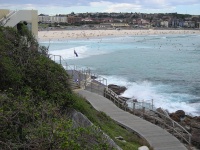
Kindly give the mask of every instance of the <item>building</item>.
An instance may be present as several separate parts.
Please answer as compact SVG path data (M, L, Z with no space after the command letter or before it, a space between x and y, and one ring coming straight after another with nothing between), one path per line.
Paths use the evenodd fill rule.
M44 23L49 23L50 21L50 16L48 15L40 14L38 17L38 21Z
M129 24L127 23L111 23L111 26L115 28L125 27L129 27Z
M67 23L67 16L61 15L51 16L42 14L41 13L38 17L39 22L46 23L56 23L54 22L59 23Z
M27 22L27 26L28 28L33 34L37 39L38 35L38 11L36 10L23 10L13 11L5 9L0 9L0 22L2 26L17 27L17 24L21 22Z
M168 29L169 25L169 22L167 21L161 21L161 26L163 27L167 27Z
M82 19L81 17L72 16L68 16L67 21L69 24L78 23L80 23Z

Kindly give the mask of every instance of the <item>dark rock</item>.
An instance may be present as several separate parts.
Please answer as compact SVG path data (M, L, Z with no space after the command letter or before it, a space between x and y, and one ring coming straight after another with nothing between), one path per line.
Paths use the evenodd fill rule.
M187 116L186 118L185 116L184 122L186 125L190 125L192 120L192 118L191 118Z
M200 144L200 130L198 129L193 129L191 135L192 133L192 140L193 144L198 146L199 148Z
M123 94L126 89L127 91L127 88L123 86L113 85L115 84L109 84L108 87L109 88L118 95L122 94L122 92Z
M159 117L165 119L163 118L167 118L164 116L168 116L169 118L169 115L167 111L165 111L161 108L157 108L156 111L159 112L158 115ZM160 113L160 114L159 115L159 113ZM163 115L162 116L162 114L163 114Z
M195 128L200 130L200 124L194 121L190 124L191 128Z
M156 109L156 111L162 114L165 114L162 108L160 108L160 107Z
M200 116L197 116L192 119L198 122L200 122Z
M185 116L185 112L182 110L178 110L174 113L180 118L184 118Z
M171 119L172 119L177 122L180 122L181 121L179 116L176 115L178 114L172 113L170 115Z
M97 77L95 76L91 76L91 79L97 79Z

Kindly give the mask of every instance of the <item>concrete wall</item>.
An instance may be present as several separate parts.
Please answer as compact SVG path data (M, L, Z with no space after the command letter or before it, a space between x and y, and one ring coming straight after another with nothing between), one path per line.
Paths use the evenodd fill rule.
M38 35L38 12L39 11L35 10L30 11L32 12L31 16L32 14L32 32L35 36L37 39Z
M9 14L10 11L6 9L0 9L0 19L4 18L7 14Z
M33 33L36 38L38 37L38 11L36 10L20 10L15 12L9 17L9 18L8 22L4 25L6 26L15 27L18 23L22 21L22 22L25 21L29 24L30 24L32 33Z

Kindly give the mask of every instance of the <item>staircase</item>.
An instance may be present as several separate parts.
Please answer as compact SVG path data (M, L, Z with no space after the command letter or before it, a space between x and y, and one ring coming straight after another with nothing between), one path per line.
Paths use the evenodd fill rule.
M0 19L0 25L5 26L8 21L9 21L11 17L16 11L12 11L7 14L7 15Z
M76 82L71 78L69 81L71 89L73 90L80 89L80 87L78 83Z
M21 10L17 11L12 11L7 15L1 19L0 20L0 24L6 27L6 26L11 27L16 27L17 24L21 22L25 21L29 24L27 26L30 31L32 31L32 32L37 38L38 32L38 15L36 10Z
M24 10L20 10L18 11L13 11L7 15L5 19L6 19L5 25L4 26L14 27L15 26L21 21L28 21L32 22L32 13L33 12Z

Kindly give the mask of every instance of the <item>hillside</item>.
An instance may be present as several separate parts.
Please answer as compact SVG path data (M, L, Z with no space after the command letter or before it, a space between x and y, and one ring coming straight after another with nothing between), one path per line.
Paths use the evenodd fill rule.
M137 149L139 140L136 136L119 126L107 116L104 113L95 111L84 99L73 93L74 92L70 89L69 78L70 78L64 68L50 59L48 57L48 52L47 48L39 46L37 40L23 27L18 31L12 28L8 28L0 27L0 109L0 149L69 149L115 149L109 145L103 136L102 132L97 131L99 128L105 132L123 149ZM75 127L69 113L74 110L79 111L88 117L92 121L95 126L85 127L80 126ZM126 141L125 143L114 138L121 135Z

